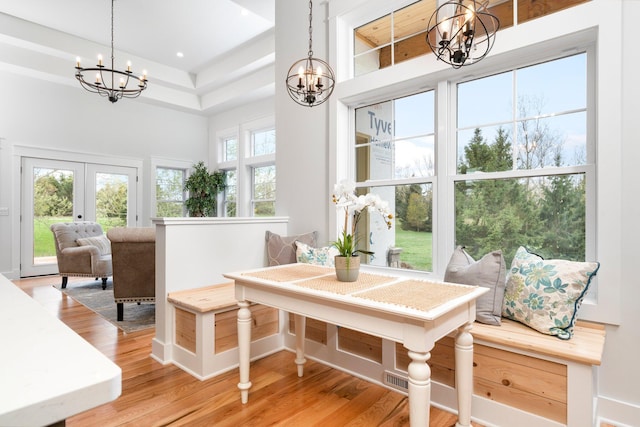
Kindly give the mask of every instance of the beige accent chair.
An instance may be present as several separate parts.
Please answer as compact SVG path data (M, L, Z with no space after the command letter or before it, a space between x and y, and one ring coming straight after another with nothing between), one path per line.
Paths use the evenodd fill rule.
M102 279L102 288L106 289L107 278L112 275L112 265L110 245L108 240L99 224L94 222L74 222L72 223L59 223L53 224L49 227L53 233L59 273L62 278L62 288L66 288L68 276L93 277Z
M124 303L155 303L155 227L115 227L107 231L107 236L111 242L112 251L114 300L117 305L117 320L122 322L124 315Z

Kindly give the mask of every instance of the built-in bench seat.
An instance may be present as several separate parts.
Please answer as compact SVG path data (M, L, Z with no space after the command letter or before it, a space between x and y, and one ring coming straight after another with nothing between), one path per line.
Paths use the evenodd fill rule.
M173 363L200 379L203 380L237 367L239 359L237 349L237 303L234 292L234 283L230 281L210 286L168 293L167 300L173 314L173 323L174 333L172 347L172 355ZM282 341L279 337L279 310L256 304L249 306L253 317L251 354L255 359L282 349Z
M582 427L594 425L595 391L594 370L601 362L605 340L604 325L579 321L570 340L564 340L540 333L522 324L503 318L501 327L475 323L471 332L474 336L474 398L471 416L482 424L505 426L569 426ZM401 391L407 391L406 371L410 360L404 347L396 342L389 358L385 349L388 344L379 338L342 328L332 332L336 327L308 318L306 331L309 348L319 349L308 356L318 359L343 360L335 365L375 381L379 381ZM434 345L429 362L433 381L432 402L455 410L457 404L453 390L455 382L454 336L445 336ZM371 375L360 369L365 361L379 365L384 372ZM292 334L294 330L292 315L288 331ZM350 363L347 354L355 355ZM335 348L339 355L331 352ZM334 339L336 344L328 345Z
M502 346L526 352L540 353L549 357L557 357L569 361L585 364L599 366L601 362L605 340L605 330L604 325L582 321L578 321L574 329L574 336L569 340L562 340L555 337L539 333L533 329L512 320L502 319L502 325L498 327L475 322L472 332L475 340Z
M601 363L605 339L604 325L579 321L570 340L561 340L556 337L542 334L517 322L503 319L501 326L491 326L475 322L472 332L474 337L474 397L472 417L489 425L588 426L593 424L595 401L594 369ZM167 299L175 312L175 336L173 350L174 363L201 379L206 379L238 366L237 341L237 308L233 283L229 282L207 287L170 293ZM340 327L336 332L337 350L356 355L359 366L365 359L380 365L383 370L401 376L406 371L409 361L406 350L399 344L395 345L395 361L385 358L383 340ZM278 339L280 328L277 310L256 304L251 306L254 319L252 334L252 360L283 348L282 341ZM448 335L437 342L431 353L430 365L435 388L434 402L439 402L438 387L453 388L455 383L454 339ZM306 338L328 350L327 327L333 326L308 318ZM328 355L324 349L313 358L322 361ZM293 319L289 319L288 331L293 332ZM456 408L455 400L450 406L447 401L442 406ZM356 373L356 366L345 368ZM330 364L339 367L334 359Z
M547 425L542 421L547 420L549 425L589 426L593 424L595 387L594 380L594 367L601 364L605 338L604 325L586 322L578 322L571 340L561 340L556 337L542 334L522 324L502 318L502 325L496 327L475 322L472 332L474 336L474 395L480 398L474 400L473 416L481 420L485 420L497 425L519 425L513 417L519 413L510 410L498 411L495 406L484 404L483 398L543 418L535 425ZM445 337L439 341L433 349L430 363L433 381L453 387L455 374L453 337ZM402 369L406 369L408 361L405 350L400 347L395 350Z

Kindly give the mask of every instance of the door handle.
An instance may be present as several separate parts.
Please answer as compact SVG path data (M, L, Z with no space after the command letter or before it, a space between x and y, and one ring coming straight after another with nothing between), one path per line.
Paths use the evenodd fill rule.
M77 216L78 219L82 219L82 215L80 214L78 215Z

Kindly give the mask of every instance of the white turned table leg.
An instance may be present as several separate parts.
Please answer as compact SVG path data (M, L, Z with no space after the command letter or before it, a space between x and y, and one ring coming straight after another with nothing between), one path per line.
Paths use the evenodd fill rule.
M253 385L250 381L250 354L251 336L252 316L249 307L249 302L245 301L239 301L238 304L239 307L237 319L238 339L239 367L239 373L240 379L238 386L241 392L241 400L244 405L248 402L248 398L249 388Z
M411 361L408 367L408 388L410 412L410 427L424 427L429 426L431 381L430 379L431 371L427 361L431 357L430 353L423 353L408 351Z
M306 361L304 354L305 335L306 325L306 317L299 315L294 315L295 321L296 348L296 357L295 362L297 366L298 377L302 377L303 375L304 365Z
M470 331L472 327L472 323L468 323L459 328L455 340L455 383L458 401L458 420L455 427L469 427L471 420L471 408L473 389L473 337Z

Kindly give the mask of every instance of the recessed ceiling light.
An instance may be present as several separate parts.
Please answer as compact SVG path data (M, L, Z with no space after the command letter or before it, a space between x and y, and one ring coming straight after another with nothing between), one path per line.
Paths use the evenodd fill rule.
M242 16L246 16L249 15L249 11L245 8L242 8L241 10L241 14Z
M185 57L184 56L183 52L178 52L176 53L177 57L181 58Z

